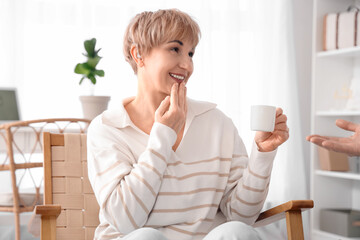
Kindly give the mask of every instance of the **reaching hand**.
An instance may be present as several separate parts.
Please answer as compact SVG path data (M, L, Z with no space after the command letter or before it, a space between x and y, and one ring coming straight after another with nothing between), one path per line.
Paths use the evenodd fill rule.
M350 156L360 156L360 124L356 124L352 122L340 119L336 120L336 125L341 128L345 130L354 132L353 136L347 137L333 137L317 135L313 135L307 136L306 140L332 151L340 152L348 154Z
M175 83L172 85L170 96L168 96L163 100L158 108L155 113L155 122L159 122L171 128L178 134L182 128L185 123L186 117L187 108L186 97L186 89L185 84L183 81L181 84Z
M283 111L280 107L276 109L276 114L275 127L273 132L266 132L258 131L255 136L255 141L259 149L259 151L264 152L269 152L274 150L283 143L289 138L289 129L286 123L287 121L287 117L284 113L283 115Z

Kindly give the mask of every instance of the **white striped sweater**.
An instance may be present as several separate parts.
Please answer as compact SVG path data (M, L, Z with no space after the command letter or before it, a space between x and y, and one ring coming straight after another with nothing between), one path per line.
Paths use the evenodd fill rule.
M93 120L88 131L88 168L89 178L100 206L100 224L95 231L95 239L114 239L125 235L137 228L150 227L158 229L169 239L201 239L212 229L225 221L238 220L252 225L260 212L267 194L272 166L276 151L264 153L258 151L255 142L249 159L244 145L232 121L216 108L216 104L196 101L187 98L188 110L183 138L175 152L171 149L176 140L176 133L170 128L157 122L153 126L149 136L134 125L123 106L116 110L108 110Z

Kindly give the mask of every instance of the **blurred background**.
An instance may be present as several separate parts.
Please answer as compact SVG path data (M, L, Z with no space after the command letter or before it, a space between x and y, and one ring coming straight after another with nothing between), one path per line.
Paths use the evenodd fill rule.
M310 109L312 18L313 0L195 0L174 1L170 0L137 0L127 1L103 0L0 0L0 88L17 88L20 113L22 120L58 117L82 117L79 96L88 94L91 87L88 81L79 86L80 75L74 73L75 64L85 61L83 41L95 37L97 41L96 48L101 48L99 54L102 58L97 68L105 70L105 77L99 78L94 90L96 95L107 95L112 97L108 108L118 108L122 99L136 94L137 80L129 64L125 62L122 50L124 31L131 18L140 12L168 8L177 8L190 14L200 25L202 36L194 57L194 72L188 84L188 97L195 99L213 102L233 120L250 153L254 133L250 131L250 106L254 104L276 105L282 108L287 116L290 130L290 139L278 151L274 167L266 208L291 199L309 199L309 162L310 148L304 137L310 133ZM287 234L282 222L271 228L277 228L274 239L282 239ZM4 189L10 179L0 179ZM303 223L308 234L308 214ZM12 221L0 220L3 225Z

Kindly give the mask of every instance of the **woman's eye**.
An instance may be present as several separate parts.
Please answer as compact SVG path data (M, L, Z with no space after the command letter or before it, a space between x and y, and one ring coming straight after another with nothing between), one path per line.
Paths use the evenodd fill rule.
M192 57L194 56L194 52L189 52L188 56L189 54L189 57L193 58Z
M175 47L170 50L177 52L178 53L179 52L179 48L177 47Z

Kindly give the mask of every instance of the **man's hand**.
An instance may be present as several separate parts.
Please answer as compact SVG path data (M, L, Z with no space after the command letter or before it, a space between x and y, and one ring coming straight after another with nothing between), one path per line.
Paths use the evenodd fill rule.
M341 128L345 130L354 132L353 136L347 137L335 137L316 135L310 135L306 137L306 140L332 151L340 152L348 154L350 156L360 156L360 124L356 124L352 122L340 119L336 120L336 125Z

